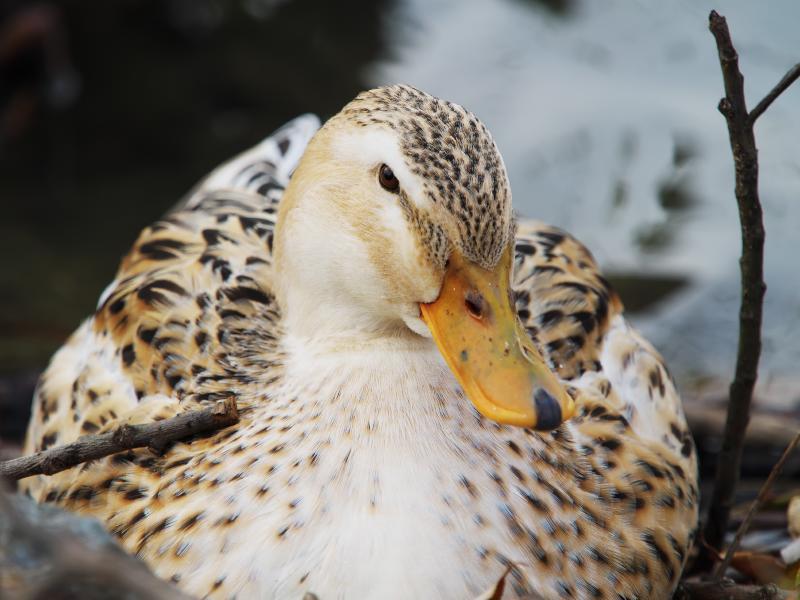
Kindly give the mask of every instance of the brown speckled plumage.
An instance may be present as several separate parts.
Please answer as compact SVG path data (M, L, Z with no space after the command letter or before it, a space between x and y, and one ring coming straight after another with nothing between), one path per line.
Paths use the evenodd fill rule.
M54 357L36 392L26 448L30 452L129 422L161 419L232 394L242 407L242 421L235 427L173 445L161 456L143 448L89 463L54 476L30 479L22 485L34 498L98 517L126 549L143 557L158 574L196 595L216 598L299 597L308 590L322 597L470 597L486 589L511 565L508 596L537 594L545 598L666 598L676 583L695 533L698 499L694 449L673 383L658 353L623 321L621 304L587 250L565 232L528 220L518 224L513 284L518 316L577 400L577 416L549 434L500 425L482 418L466 401L444 367L427 369L435 354L414 345L391 350L398 372L381 372L382 349L376 345L347 367L320 363L321 380L297 376L287 355L296 351L286 334L275 295L272 248L276 209L288 166L279 162L308 141L307 129L284 130L268 146L244 155L200 186L182 206L143 231L97 310ZM442 202L459 223L464 253L487 265L496 262L512 227L491 211L510 200L504 168L483 125L468 112L405 86L365 92L338 117L365 127L402 127L402 151L433 202ZM442 231L425 236L434 258L447 250ZM407 198L406 217L413 224L413 203Z

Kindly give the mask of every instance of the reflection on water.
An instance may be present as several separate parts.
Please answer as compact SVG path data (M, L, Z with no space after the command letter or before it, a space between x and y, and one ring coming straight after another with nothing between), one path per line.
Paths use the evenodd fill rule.
M710 4L693 2L554 0L330 2L289 0L153 0L134 3L71 4L62 8L71 63L80 75L81 93L72 107L60 112L39 107L25 134L10 142L0 139L0 262L0 371L38 367L91 307L138 230L170 205L213 165L251 144L293 115L309 110L327 117L364 87L387 82L407 82L470 107L490 126L506 159L518 212L569 229L590 247L634 313L634 320L665 354L682 384L727 380L734 361L738 299L738 220L733 193L732 163L723 119L715 110L722 88L713 40L705 27ZM795 257L800 255L800 154L800 88L783 96L759 122L758 131L767 237L765 337L761 388L787 403L800 401L795 366L800 360L800 305ZM730 19L752 105L800 56L796 33L800 4L792 0L771 3L769 12L746 0L736 0L717 7Z

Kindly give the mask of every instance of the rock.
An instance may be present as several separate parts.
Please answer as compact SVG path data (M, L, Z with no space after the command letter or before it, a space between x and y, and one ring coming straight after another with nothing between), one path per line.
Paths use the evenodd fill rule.
M39 505L23 495L0 492L0 597L17 598L21 600L96 600L113 599L136 600L186 600L186 596L165 582L155 577L140 560L124 552L97 520L76 515L48 505Z

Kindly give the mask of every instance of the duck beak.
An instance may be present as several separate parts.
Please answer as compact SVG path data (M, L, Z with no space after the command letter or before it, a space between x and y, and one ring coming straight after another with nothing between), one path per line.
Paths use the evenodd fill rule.
M422 317L430 330L439 350L469 398L482 415L499 423L545 430L554 429L574 413L574 402L548 366L520 323L511 301L510 283L513 255L513 241L494 270L490 271L466 260L458 251L454 251L449 261L439 297L433 303L420 303Z

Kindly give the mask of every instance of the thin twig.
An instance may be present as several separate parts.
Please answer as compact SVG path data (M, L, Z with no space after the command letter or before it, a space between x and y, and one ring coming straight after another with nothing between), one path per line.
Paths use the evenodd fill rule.
M90 460L101 458L115 453L141 447L150 447L157 450L172 442L203 432L223 428L238 422L239 417L235 399L229 398L208 408L187 412L172 418L150 423L135 425L122 425L113 431L102 434L83 436L74 442L31 455L10 460L0 463L0 477L4 476L14 480L40 474L51 475Z
M729 546L722 561L717 566L714 571L713 576L715 580L721 579L728 567L733 557L740 545L742 538L747 531L754 516L763 504L776 479L778 478L783 469L785 463L800 441L800 434L799 432L787 447L778 461L771 470L770 474L760 490L756 498L751 505L744 519L740 525L731 544Z
M800 76L800 62L791 68L778 83L749 113L749 121L752 126L760 115L771 105L774 100L797 80Z
M738 56L732 42L725 18L712 11L709 17L709 28L716 40L726 96L719 102L719 110L726 118L735 166L735 193L738 205L742 239L742 255L740 260L742 295L739 317L739 335L735 375L730 387L730 397L722 446L718 458L714 487L704 534L706 541L717 550L721 548L739 476L744 438L749 418L750 408L761 350L761 330L763 299L766 287L763 281L763 258L764 232L762 212L758 194L758 160L752 124L747 112L744 94L743 78L738 66Z

